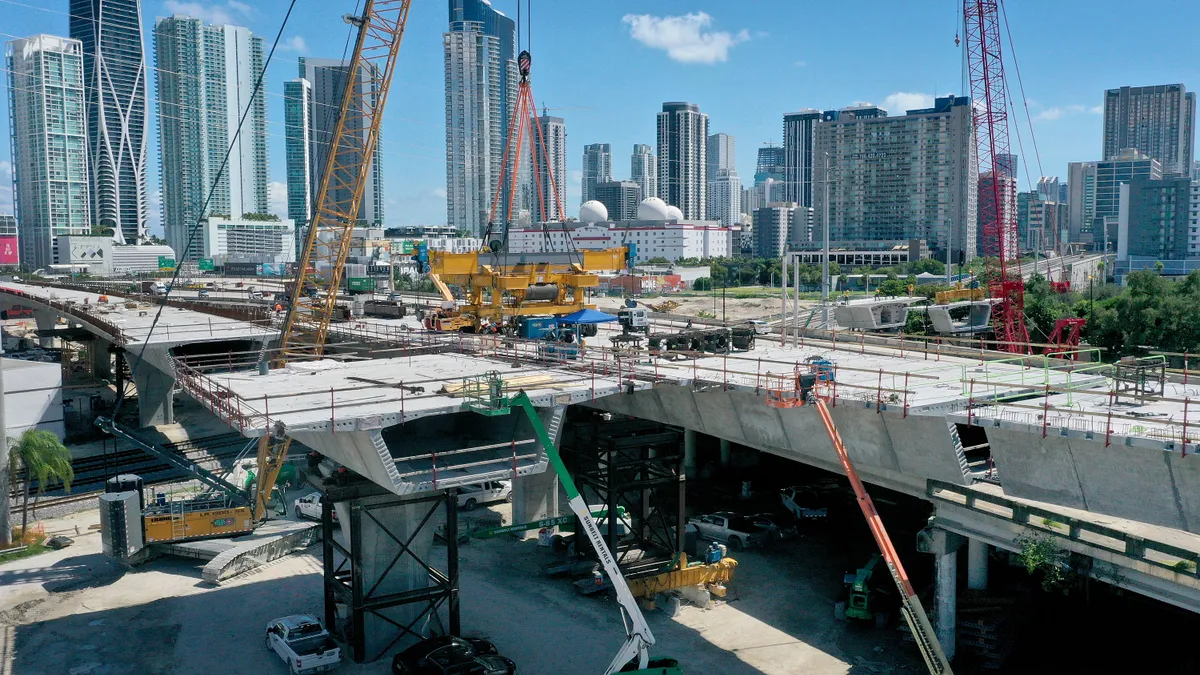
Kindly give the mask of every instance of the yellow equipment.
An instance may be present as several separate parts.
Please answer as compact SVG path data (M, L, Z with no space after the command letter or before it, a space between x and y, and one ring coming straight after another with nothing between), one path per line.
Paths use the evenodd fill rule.
M972 301L981 300L988 297L988 288L960 288L952 290L936 292L935 297L935 303L941 305L961 301Z
M280 349L273 360L276 367L281 367L290 359L322 355L329 328L335 314L339 287L374 152L406 22L412 0L365 0L362 16L345 18L359 30L347 73L363 73L370 83L345 87L338 117L315 200L316 206L290 292L291 299L281 333ZM268 503L292 440L269 429L259 442L254 513L256 522L265 518Z
M149 543L234 535L249 532L253 529L252 509L244 506L225 508L218 504L214 505L211 500L187 500L170 502L162 507L147 506L144 516L145 542Z
M443 315L443 324L453 330L468 328L477 331L486 321L498 326L511 317L545 315L565 315L585 308L594 309L594 305L586 302L586 290L599 287L597 272L621 270L627 266L627 248L620 247L600 250L583 250L569 253L495 253L487 251L456 253L430 251L430 277L439 279L438 283L456 285L463 289L467 299L456 311Z

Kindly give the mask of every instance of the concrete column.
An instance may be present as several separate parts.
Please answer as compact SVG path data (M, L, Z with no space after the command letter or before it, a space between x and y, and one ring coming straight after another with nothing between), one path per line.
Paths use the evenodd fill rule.
M173 393L175 382L174 377L157 369L148 362L139 360L131 355L129 357L138 398L140 425L143 427L174 423L173 408Z
M513 481L513 493L512 524L527 523L560 515L559 506L559 478L553 470L549 468L543 473L519 477ZM527 534L536 535L538 531L534 530Z
M986 590L988 586L988 545L979 539L971 538L968 542L967 565L967 588L974 590Z
M92 355L93 376L98 379L107 379L111 380L113 376L112 355L108 350L109 343L99 339L95 339L90 344Z
M720 466L723 468L729 467L731 460L731 453L730 442L725 439L720 439Z
M692 479L696 477L697 471L696 443L696 431L691 429L684 429L684 459L683 466L685 475L688 479Z
M56 329L57 324L57 315L51 312L43 311L35 311L34 316L38 330L40 331ZM54 346L54 337L39 337L40 346L44 348L50 348Z
M935 581L936 635L948 660L953 658L955 653L957 550L948 553L935 555Z

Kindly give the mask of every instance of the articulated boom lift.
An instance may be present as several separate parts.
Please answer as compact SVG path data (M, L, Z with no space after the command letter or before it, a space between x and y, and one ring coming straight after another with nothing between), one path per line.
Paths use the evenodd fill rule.
M362 16L344 18L359 29L348 73L364 72L374 85L346 86L315 202L316 206L291 289L291 299L281 332L280 348L272 360L275 367L283 367L290 359L321 357L335 309L341 278L367 180L370 163L379 139L380 125L412 0L366 0ZM259 442L254 515L257 521L266 517L267 503L291 443L290 438L269 429Z

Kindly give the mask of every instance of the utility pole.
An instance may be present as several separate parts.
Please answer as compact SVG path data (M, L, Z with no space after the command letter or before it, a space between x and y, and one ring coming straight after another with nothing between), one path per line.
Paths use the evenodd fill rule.
M10 467L5 405L5 389L3 379L3 331L0 329L0 497L6 501L0 508L4 515L0 520L0 546L7 546L12 543L11 538L12 529L11 520L10 494L12 477L9 471Z
M823 319L825 328L829 330L829 300L830 280L829 275L830 253L830 227L829 216L830 208L829 204L830 192L829 153L825 151L824 155L825 169L823 219L824 224L823 231L823 282L822 287Z

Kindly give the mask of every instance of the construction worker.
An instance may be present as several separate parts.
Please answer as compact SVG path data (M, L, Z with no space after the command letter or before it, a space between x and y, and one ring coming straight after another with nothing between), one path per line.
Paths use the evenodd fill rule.
M283 309L282 304L277 302L275 306L275 312L277 315L281 313Z

